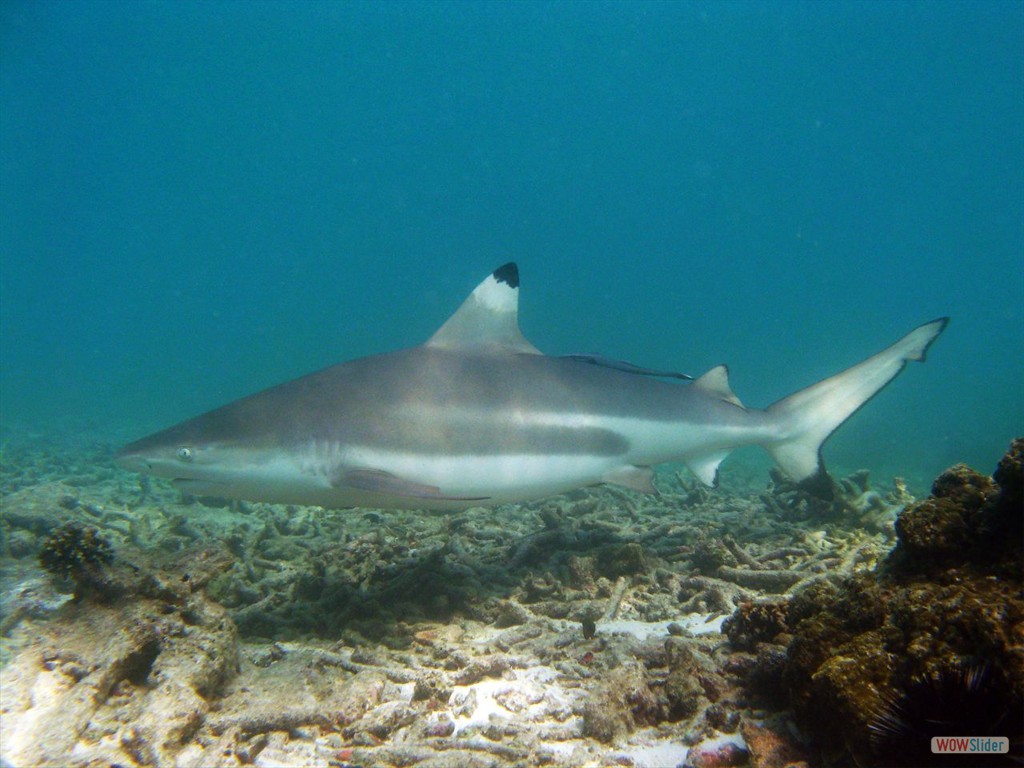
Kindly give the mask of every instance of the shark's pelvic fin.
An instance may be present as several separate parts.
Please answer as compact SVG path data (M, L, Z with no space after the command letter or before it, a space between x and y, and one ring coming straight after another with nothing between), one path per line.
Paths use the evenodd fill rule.
M794 481L803 481L825 472L820 455L820 448L833 431L901 372L908 361L924 361L928 347L946 327L949 318L939 318L917 328L883 351L838 374L788 396L769 407L768 414L775 420L778 439L764 446L783 471Z
M602 476L602 482L615 484L645 493L657 494L657 490L653 483L654 473L650 467L628 465L609 472Z
M428 346L445 349L462 350L477 348L521 353L540 354L539 350L527 341L519 329L518 319L519 276L516 263L510 262L497 269L478 285L458 309L427 342Z

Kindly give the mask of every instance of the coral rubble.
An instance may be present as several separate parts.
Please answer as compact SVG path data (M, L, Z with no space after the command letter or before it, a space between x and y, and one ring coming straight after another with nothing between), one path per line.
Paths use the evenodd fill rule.
M362 509L341 511L184 497L167 485L109 469L109 448L71 451L44 441L0 456L0 662L2 669L0 759L22 768L39 765L405 767L747 766L769 768L877 759L882 750L909 764L892 744L937 716L983 699L1014 706L1021 666L1019 547L1021 494L1020 448L990 480L958 467L937 480L934 496L915 506L899 480L892 491L873 491L863 471L836 482L829 502L777 478L769 488L730 481L713 492L669 472L659 475L657 497L605 486L528 504L443 514ZM1004 728L996 712L975 706L985 727Z

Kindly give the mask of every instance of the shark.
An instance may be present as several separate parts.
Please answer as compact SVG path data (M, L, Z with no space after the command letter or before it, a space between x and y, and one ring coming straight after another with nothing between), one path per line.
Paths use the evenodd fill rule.
M255 393L129 444L115 458L124 469L166 478L187 495L339 508L356 507L451 510L527 501L606 482L654 494L654 466L680 461L705 485L716 486L720 463L736 447L761 445L790 480L822 489L828 477L821 455L822 445L836 429L898 375L909 361L924 361L929 347L947 325L948 317L924 323L872 357L761 409L746 407L731 389L727 367L719 364L698 378L592 355L545 356L521 334L518 318L519 270L510 262L490 273L425 344L352 360Z

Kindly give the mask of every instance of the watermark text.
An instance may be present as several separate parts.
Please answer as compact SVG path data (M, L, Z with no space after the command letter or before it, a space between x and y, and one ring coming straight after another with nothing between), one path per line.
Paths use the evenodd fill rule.
M1009 739L1005 737L969 737L944 736L931 738L931 752L937 754L1004 754L1009 752Z

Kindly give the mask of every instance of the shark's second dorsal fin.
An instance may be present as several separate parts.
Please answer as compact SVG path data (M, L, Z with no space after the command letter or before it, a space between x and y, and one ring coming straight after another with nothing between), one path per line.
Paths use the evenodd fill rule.
M731 389L728 379L728 368L724 365L718 365L711 369L694 381L691 386L700 390L706 394L744 409L746 408Z
M458 309L427 342L428 346L447 349L460 349L481 348L523 353L540 354L539 350L524 338L518 326L518 311L519 279L517 266L514 262L510 262L497 269L481 282Z

